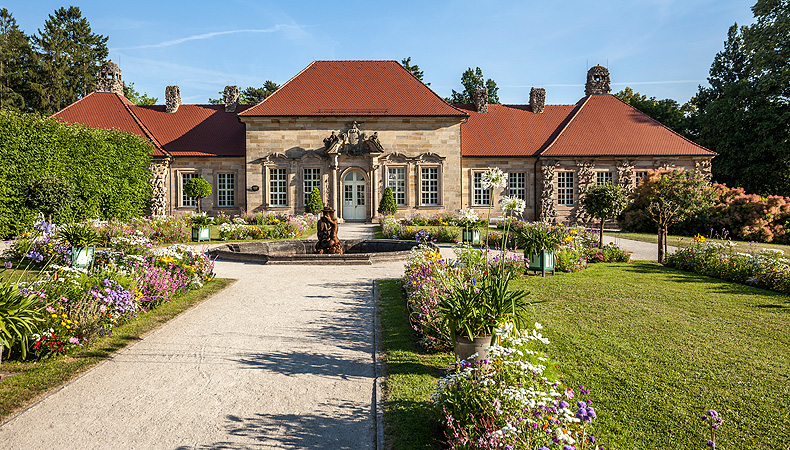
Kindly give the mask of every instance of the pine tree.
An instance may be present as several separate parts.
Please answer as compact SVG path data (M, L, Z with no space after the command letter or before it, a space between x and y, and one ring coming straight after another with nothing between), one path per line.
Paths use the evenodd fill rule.
M397 206L394 197L393 192L391 187L387 187L383 192L382 198L378 208L378 213L386 215L394 215L397 211Z
M0 11L0 109L24 110L30 102L32 94L30 88L29 81L31 74L31 68L34 58L28 37L19 29L15 19L7 9L3 8Z
M71 6L67 9L62 7L55 11L45 22L44 29L40 29L32 40L39 57L39 78L35 85L40 98L37 108L41 113L50 114L56 112L95 90L96 76L102 63L108 57L107 37L92 33L89 22L83 17L78 7Z

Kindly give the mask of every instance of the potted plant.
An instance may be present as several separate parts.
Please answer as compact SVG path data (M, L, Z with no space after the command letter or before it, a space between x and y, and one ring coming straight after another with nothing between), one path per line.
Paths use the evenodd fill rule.
M459 226L463 227L462 234L462 242L480 243L480 230L478 226L480 223L480 219L477 213L471 209L461 209L456 217L456 221Z
M541 271L544 277L547 270L554 274L555 268L555 258L554 251L560 247L561 239L549 224L539 223L526 226L519 230L518 238L519 244L524 250L525 259L529 259L529 270L537 271Z
M455 289L439 303L439 308L443 326L450 333L456 357L460 360L465 360L476 354L475 361L481 361L487 358L488 352L487 348L495 342L494 329L510 322L518 329L523 328L527 322L529 304L526 300L527 292L520 290L508 290L509 274L503 277L486 275L479 280L474 279L466 285Z
M89 266L93 262L95 250L95 244L101 242L99 232L88 223L70 223L62 226L58 232L59 236L68 243L71 248L72 256L72 266L81 268Z
M192 227L192 240L196 242L206 241L210 241L210 226L212 222L212 218L208 217L206 213L196 213L189 216L188 219Z

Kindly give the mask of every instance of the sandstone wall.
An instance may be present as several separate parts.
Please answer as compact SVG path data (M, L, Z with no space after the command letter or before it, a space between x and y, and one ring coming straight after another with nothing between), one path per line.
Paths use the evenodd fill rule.
M212 194L201 201L201 211L207 211L211 215L215 215L220 211L230 215L238 214L247 209L245 194L246 188L245 157L173 157L169 168L168 187L168 196L169 214L176 215L182 215L186 213L195 211L195 206L183 207L182 198L181 173L197 173L208 181L212 187ZM218 173L234 173L235 185L235 192L234 207L217 208L217 177Z

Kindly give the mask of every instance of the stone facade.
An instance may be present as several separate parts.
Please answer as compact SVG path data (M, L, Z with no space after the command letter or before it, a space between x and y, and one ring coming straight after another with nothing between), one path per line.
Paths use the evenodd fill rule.
M505 196L516 196L525 201L526 207L521 219L533 220L537 217L536 206L536 191L534 186L536 166L536 158L528 157L492 157L488 158L474 157L463 158L462 197L463 207L475 210L480 217L486 217L491 206L491 217L501 217L501 211L499 205L500 200ZM497 189L489 193L489 205L481 202L480 189L475 190L475 180L476 174L480 174L492 168L498 168L508 175L510 188ZM523 187L519 184L523 178Z
M220 212L230 215L238 214L247 210L246 195L246 177L244 157L176 157L171 159L169 166L168 187L167 192L168 214L179 215L196 211L196 206L185 205L183 197L183 183L184 177L193 174L201 176L209 182L212 187L212 194L208 197L201 200L201 210L213 215ZM218 189L219 174L232 174L234 183L233 206L219 206Z
M276 211L299 213L304 211L305 186L304 169L319 169L323 203L337 210L338 220L371 220L377 217L377 208L391 169L401 169L405 179L405 191L398 215L443 213L457 211L461 206L461 118L443 117L241 117L246 125L246 177L248 186L259 186L256 190L247 190L247 206L250 211ZM285 169L285 197L280 195L281 183L279 179L282 171L271 169ZM424 173L438 178L435 182L421 179ZM364 207L364 211L357 207L352 219L350 206ZM356 176L362 179L354 183L347 181ZM355 205L348 205L350 194Z
M169 169L169 159L164 159L152 162L150 167L152 174L151 181L152 185L151 214L155 216L164 215L168 214L168 200L167 196L168 188L167 182Z

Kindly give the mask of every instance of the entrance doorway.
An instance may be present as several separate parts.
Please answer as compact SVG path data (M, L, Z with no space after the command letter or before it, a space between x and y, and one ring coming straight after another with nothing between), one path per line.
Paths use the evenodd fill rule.
M364 175L361 171L353 170L346 174L343 180L343 205L342 216L344 220L357 221L364 221L367 219L366 202L366 181Z

